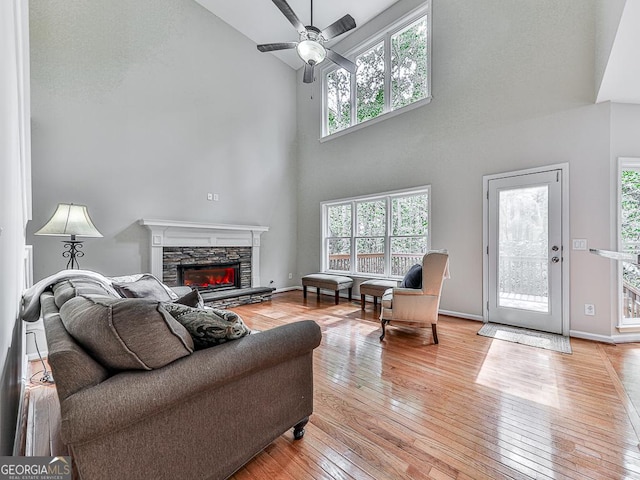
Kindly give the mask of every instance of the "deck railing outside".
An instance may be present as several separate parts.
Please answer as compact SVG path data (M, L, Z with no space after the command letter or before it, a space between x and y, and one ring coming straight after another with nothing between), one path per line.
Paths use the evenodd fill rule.
M384 275L384 254L358 254L356 258L357 264L356 272L361 273L366 273ZM422 262L423 253L418 253L414 254L392 254L391 261L391 274L394 276L403 276L414 264L418 264ZM336 254L334 255L329 255L329 269L336 271L343 271L347 272L351 271L351 259L349 254Z
M623 318L636 318L640 317L640 289L633 286L626 282L623 282Z

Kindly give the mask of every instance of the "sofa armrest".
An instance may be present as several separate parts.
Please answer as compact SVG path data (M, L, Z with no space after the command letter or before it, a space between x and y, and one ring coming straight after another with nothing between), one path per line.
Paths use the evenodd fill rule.
M310 353L321 343L321 332L319 326L314 321L300 321L257 333L219 346L197 351L162 368L150 371L128 371L119 373L93 387L85 389L65 399L61 405L62 420L61 429L62 438L65 443L78 443L125 428L182 403L187 399L208 392L253 373Z

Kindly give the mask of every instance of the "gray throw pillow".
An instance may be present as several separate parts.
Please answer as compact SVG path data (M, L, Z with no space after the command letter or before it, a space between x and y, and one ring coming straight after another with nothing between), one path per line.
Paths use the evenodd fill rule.
M174 303L163 303L163 307L180 323L184 326L191 335L196 350L202 349L221 344L231 340L235 340L250 334L251 330L246 326L241 318L235 313L227 310L213 309L202 309L194 308Z
M414 264L405 275L400 285L401 288L420 289L422 288L422 265L418 264Z
M163 284L154 276L150 274L146 274L136 281L131 282L113 283L113 287L125 298L143 298L152 299L158 301L172 301L176 298L171 296Z
M204 301L202 297L197 289L193 289L192 291L186 294L174 301L175 303L201 309L205 307Z
M80 295L67 301L60 310L60 317L67 331L86 351L105 367L112 370L150 370L162 367L193 352L194 346L189 332L164 309L161 302L147 299L126 299L109 297L85 296Z

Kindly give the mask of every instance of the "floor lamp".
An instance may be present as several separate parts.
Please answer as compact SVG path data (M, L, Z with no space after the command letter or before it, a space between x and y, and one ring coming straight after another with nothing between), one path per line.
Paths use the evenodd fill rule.
M65 258L69 258L66 269L79 269L77 258L85 256L81 250L83 241L75 239L77 236L88 237L104 237L93 224L87 210L87 207L83 205L67 204L60 203L53 215L45 225L33 235L64 236L70 235L70 240L64 240L62 241L66 250L61 254Z

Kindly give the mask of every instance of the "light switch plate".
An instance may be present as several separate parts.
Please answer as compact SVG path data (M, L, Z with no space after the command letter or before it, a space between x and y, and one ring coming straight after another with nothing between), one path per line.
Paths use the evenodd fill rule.
M573 239L573 250L587 250L587 240L585 239Z

